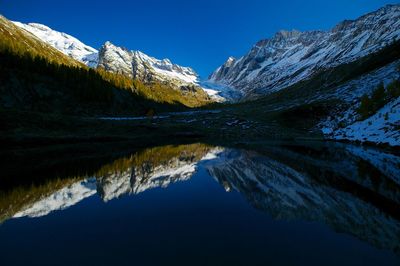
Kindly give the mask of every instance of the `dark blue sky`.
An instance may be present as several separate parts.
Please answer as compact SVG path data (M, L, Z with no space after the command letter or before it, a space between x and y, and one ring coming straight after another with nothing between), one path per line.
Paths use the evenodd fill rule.
M88 45L98 48L107 40L133 50L140 50L152 56L159 58L170 58L173 62L186 66L192 66L201 76L206 76L227 59L228 55L238 57L247 52L256 41L272 36L275 32L281 29L296 29L301 30L328 29L344 19L352 19L390 3L399 3L399 1L375 0L333 0L329 1L315 0L213 0L192 1L188 0L176 0L108 1L100 0L96 1L70 0L66 1L52 0L31 1L27 0L0 0L0 13L13 20L24 22L36 22L44 24L54 29L68 33L76 37Z

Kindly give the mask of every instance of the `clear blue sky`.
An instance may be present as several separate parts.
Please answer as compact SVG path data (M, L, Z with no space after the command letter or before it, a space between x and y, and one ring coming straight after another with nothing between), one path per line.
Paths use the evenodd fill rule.
M73 35L88 45L98 48L107 40L132 50L140 50L152 56L159 58L170 58L173 62L186 66L192 66L202 77L206 76L226 60L228 56L238 57L246 53L256 41L272 36L275 32L281 29L296 29L300 30L329 29L339 22L344 19L352 19L390 3L399 3L399 1L375 0L261 0L200 0L196 1L186 0L144 0L140 1L116 0L108 1L100 0L96 1L72 0L65 1L55 0L42 0L38 1L24 0L0 0L0 13L10 19L25 22L37 22L47 25L52 28Z

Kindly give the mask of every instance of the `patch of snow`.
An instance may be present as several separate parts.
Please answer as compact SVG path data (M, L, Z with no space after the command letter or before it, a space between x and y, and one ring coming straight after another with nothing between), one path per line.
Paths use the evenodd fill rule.
M329 118L321 122L319 126L326 137L330 139L358 141L363 142L385 143L394 146L400 146L400 132L399 128L400 122L400 108L399 99L395 99L387 104L374 115L363 121L357 121L358 115L356 110L360 105L360 98L365 94L371 95L374 90L381 81L387 86L391 81L400 78L400 74L397 69L400 60L393 63L341 85L334 92L322 96L318 96L315 100L340 99L346 108L338 112L331 114Z
M90 46L86 45L74 37L65 33L59 32L52 29L44 25L36 23L32 23L26 24L18 22L12 22L17 26L29 32L37 37L46 43L55 48L61 52L91 67L96 67L98 59L98 51Z
M237 90L229 86L225 85L221 83L216 83L209 80L207 81L199 81L198 85L204 89L210 96L211 97L218 100L219 102L223 102L227 101L228 102L235 101L241 98L242 94Z
M394 146L400 146L400 97L395 100L387 104L374 115L363 121L358 121L351 125L345 128L336 130L331 137L334 139L340 140L344 139L363 142L367 141L381 144L385 143Z

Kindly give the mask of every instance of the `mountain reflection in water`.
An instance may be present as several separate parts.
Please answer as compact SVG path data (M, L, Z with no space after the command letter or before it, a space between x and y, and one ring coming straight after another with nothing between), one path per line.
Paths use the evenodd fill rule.
M0 218L7 224L20 217L42 217L57 211L67 209L88 198L97 195L105 202L127 195L136 195L155 188L168 188L171 184L179 182L189 182L195 173L202 171L213 178L228 192L234 191L247 200L251 206L266 213L277 220L292 221L300 220L320 223L329 226L333 231L351 235L377 248L389 250L400 256L400 157L380 150L349 145L328 143L293 143L277 145L257 145L256 149L247 147L242 149L217 147L199 143L184 145L172 145L146 149L102 166L93 174L78 177L50 180L45 184L9 189L0 193Z

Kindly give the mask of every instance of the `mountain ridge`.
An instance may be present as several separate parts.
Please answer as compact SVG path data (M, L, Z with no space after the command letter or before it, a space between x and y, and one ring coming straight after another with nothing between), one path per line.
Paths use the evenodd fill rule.
M243 94L245 99L253 99L285 88L298 82L309 78L322 69L330 68L342 64L350 62L376 51L384 47L393 41L400 39L400 4L395 5L388 5L378 10L362 16L355 20L344 20L328 31L310 31L300 32L296 30L288 31L283 30L278 32L271 38L258 41L247 54L236 60L226 62L208 77L211 82L227 86L239 91Z

